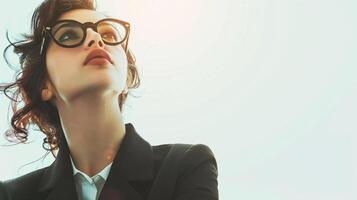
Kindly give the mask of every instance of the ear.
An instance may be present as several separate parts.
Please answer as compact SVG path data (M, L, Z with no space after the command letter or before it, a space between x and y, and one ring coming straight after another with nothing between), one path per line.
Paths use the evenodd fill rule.
M47 101L51 99L53 97L54 93L53 87L51 83L47 80L44 87L41 92L41 97L43 101Z

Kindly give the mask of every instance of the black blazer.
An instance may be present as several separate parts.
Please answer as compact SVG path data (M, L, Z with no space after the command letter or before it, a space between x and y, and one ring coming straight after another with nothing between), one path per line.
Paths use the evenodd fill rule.
M110 172L99 197L102 200L200 200L218 200L217 164L213 154L208 146L201 144L196 145L188 144L167 144L155 146L151 146L147 141L140 137L131 123L125 124L126 133L116 156L114 159ZM0 183L0 200L78 200L77 196L75 186L69 154L68 143L64 140L60 145L60 149L54 162L49 166L32 172L17 178L5 181Z

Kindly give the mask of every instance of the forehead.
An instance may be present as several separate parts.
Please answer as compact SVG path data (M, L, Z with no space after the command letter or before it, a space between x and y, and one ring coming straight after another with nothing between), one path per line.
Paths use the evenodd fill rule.
M76 9L74 10L73 10L66 12L60 16L58 20L63 20L68 19L75 20L82 23L89 22L96 22L102 19L106 18L106 16L104 14L97 11L85 9Z

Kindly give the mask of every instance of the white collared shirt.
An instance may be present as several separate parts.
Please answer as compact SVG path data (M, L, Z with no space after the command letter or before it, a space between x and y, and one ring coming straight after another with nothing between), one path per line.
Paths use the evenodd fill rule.
M108 176L113 162L108 165L102 170L94 176L90 177L86 174L78 169L76 167L70 155L71 164L72 162L73 174L77 193L79 200L97 200L106 180Z

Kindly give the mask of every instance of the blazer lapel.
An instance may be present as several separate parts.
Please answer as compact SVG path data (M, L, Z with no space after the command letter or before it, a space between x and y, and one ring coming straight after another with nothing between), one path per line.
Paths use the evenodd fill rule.
M63 139L61 145L60 143L60 148L54 163L45 171L40 184L39 189L40 193L46 194L44 199L49 200L64 200L62 199L71 200L78 200L76 192L74 180L73 175L73 170L70 162L69 151L67 143L65 139ZM43 196L45 195L40 195Z
M131 184L132 181L143 181L152 180L154 177L154 169L153 154L151 145L138 135L134 127L130 122L125 125L125 134L120 147L113 161L110 172L99 197L100 200L144 200L144 198ZM78 200L76 192L71 164L69 156L70 155L68 145L65 139L63 139L58 154L54 163L45 171L40 184L39 189L41 196L46 196L45 200Z
M151 145L146 141L138 135L134 127L130 122L126 126L126 133L122 142L121 146L118 151L114 160L109 174L99 198L101 200L123 199L132 200L144 200L144 197L129 183L132 181L145 181L150 180L154 178L154 169L153 154Z

